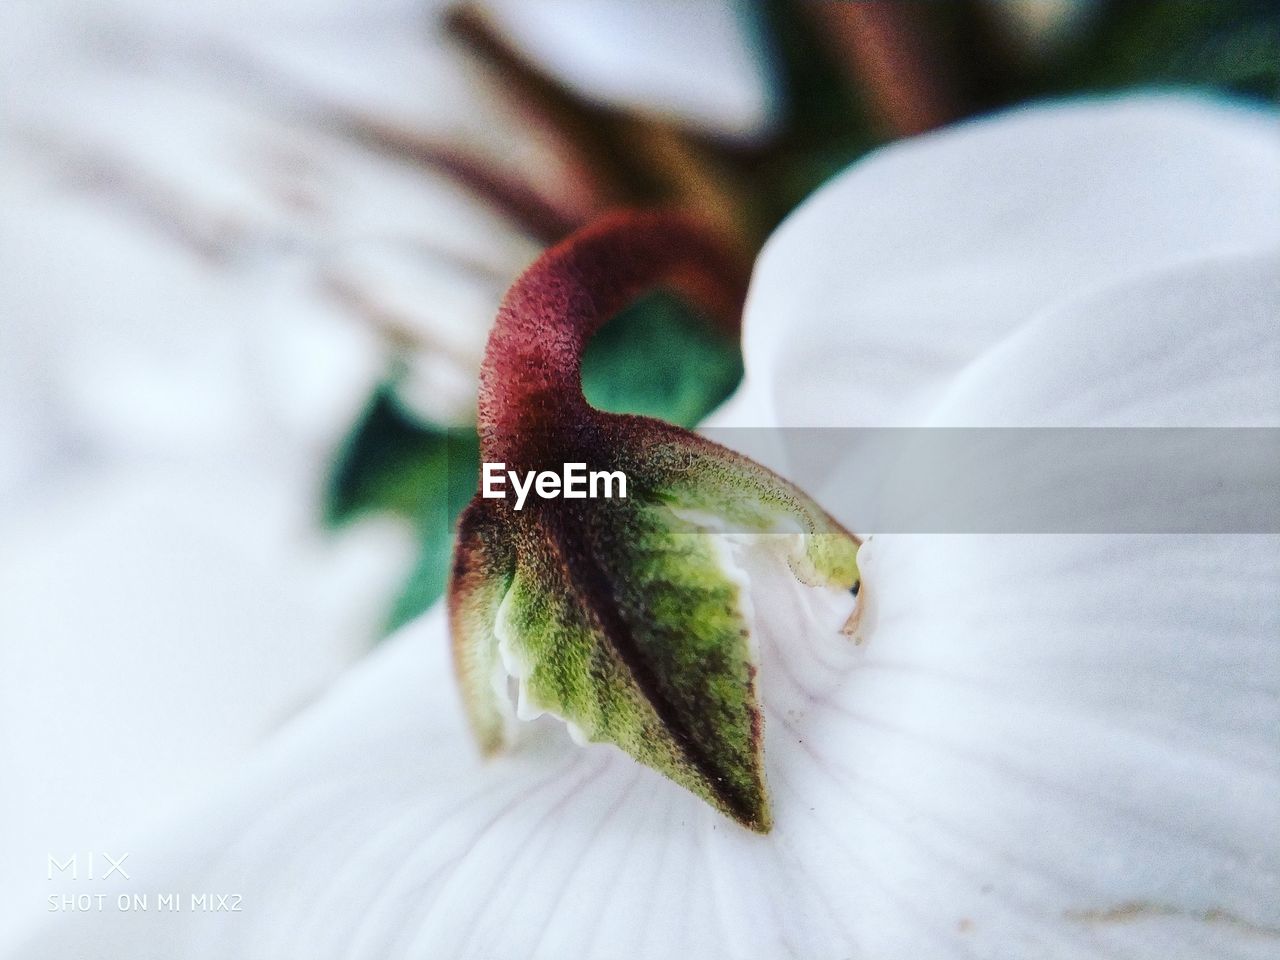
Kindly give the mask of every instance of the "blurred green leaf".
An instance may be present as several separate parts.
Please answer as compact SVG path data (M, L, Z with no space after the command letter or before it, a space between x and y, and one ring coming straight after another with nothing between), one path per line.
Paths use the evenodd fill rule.
M430 606L443 593L451 552L453 528L458 514L473 494L478 470L478 440L474 428L445 428L419 420L401 406L396 398L393 378L380 384L340 450L329 478L324 505L325 521L334 528L373 513L391 513L414 525L420 547L418 559L387 619L386 630L390 632Z
M585 353L582 370L583 388L588 401L599 409L652 416L683 426L693 426L730 394L742 378L741 352L736 340L709 328L707 322L673 295L657 293L644 298L614 318L596 334Z
M452 555L454 533L461 507L451 513L448 521L420 528L419 550L416 562L394 600L384 629L388 634L411 621L431 607L445 592Z
M380 384L339 451L327 485L324 508L326 523L337 527L369 512L391 512L422 526L433 526L436 521L433 505L448 500L450 467L456 471L474 467L478 455L474 429L448 429L422 422L403 409L395 397L394 383L390 380Z

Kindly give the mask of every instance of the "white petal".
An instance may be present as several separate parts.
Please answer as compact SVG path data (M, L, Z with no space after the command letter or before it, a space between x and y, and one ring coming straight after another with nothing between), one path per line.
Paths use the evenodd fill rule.
M758 138L769 132L775 121L777 109L767 57L750 4L734 0L560 0L533 5L515 0L483 0L481 7L501 31L538 64L587 99L648 114L653 113L734 138Z
M412 554L411 538L397 529L366 525L335 544L317 536L306 495L313 477L259 462L211 460L195 464L136 463L105 469L82 465L73 478L44 481L44 488L4 530L5 549L0 564L0 637L0 754L5 759L6 787L0 800L0 845L28 867L0 871L0 895L10 904L32 904L43 892L45 855L99 849L128 824L152 824L204 795L251 749L321 692L375 636L389 584ZM0 939L12 933L9 924L31 920L27 909L4 910Z
M1274 646L1280 611L1272 585L1280 572L1276 537L890 537L876 538L862 560L868 591L868 661L857 674L858 690L837 706L864 727L864 743L846 757L854 795L872 814L855 829L905 896L885 937L924 938L911 914L937 935L960 930L980 955L1149 956L1254 956L1277 935L1280 840L1270 809L1280 781L1280 758L1273 732L1280 717L1280 662Z
M1033 315L999 343L958 372L919 425L939 429L959 427L1280 427L1280 346L1275 321L1280 315L1280 247L1272 251L1183 263L1063 300ZM1247 463L1219 464L1217 458L1241 454L1234 442L1202 434L1180 449L1164 433L1125 433L1124 443L1144 448L1126 451L1055 430L944 434L924 430L917 436L895 433L887 443L859 432L778 430L776 446L788 447L794 464L817 443L841 449L797 481L852 529L863 531L1096 531L1239 530L1269 514L1266 492L1251 485L1270 482L1275 470L1256 472ZM1164 457L1174 458L1165 476L1155 477Z
M952 376L1036 313L1062 298L1194 256L1280 243L1280 128L1274 113L1179 97L1140 97L1020 110L892 145L860 162L801 206L770 240L756 268L745 321L746 382L770 401L784 425L916 425Z
M535 724L517 752L485 765L477 758L464 728L451 673L443 614L437 608L346 678L323 705L309 712L201 815L158 844L128 842L136 887L243 894L244 914L130 914L109 910L86 918L54 917L46 932L55 938L91 936L99 949L139 957L160 956L176 942L185 958L233 952L245 956L417 956L425 946L456 957L590 956L619 943L636 944L628 956L668 956L692 938L712 951L726 934L744 944L778 945L785 933L757 911L773 889L723 868L741 856L783 866L787 854L718 816L693 796L606 746L576 747L556 720ZM808 615L809 591L783 596L760 616L764 641ZM814 658L826 672L839 669L855 649L836 633L847 610L828 611L832 647ZM780 705L798 703L770 648L763 653ZM774 565L769 582L790 582L784 562L765 550L756 562ZM560 903L591 904L595 931L578 910L560 911ZM769 727L771 738L786 737L778 722Z
M1165 268L1065 300L1027 318L1024 324L960 373L939 400L930 421L938 425L1207 427L1280 426L1280 340L1276 336L1280 307L1280 246L1248 255L1221 255Z
M841 611L826 610L832 632L797 627L822 622L821 591L778 594L784 571L752 571L774 587L757 596L769 777L778 825L766 839L743 832L676 787L605 747L578 748L551 726L512 755L483 766L469 749L449 671L443 618L432 613L369 662L263 755L242 780L164 843L131 846L136 879L159 890L242 894L243 915L126 913L51 918L38 956L73 952L77 944L131 957L210 956L400 957L433 948L460 958L597 956L625 947L628 957L873 955L883 957L1050 954L1075 957L1259 956L1275 935L1280 839L1269 813L1280 778L1275 745L1278 605L1257 588L1280 573L1274 538L896 538L873 541L864 560L870 603L862 648L834 635Z

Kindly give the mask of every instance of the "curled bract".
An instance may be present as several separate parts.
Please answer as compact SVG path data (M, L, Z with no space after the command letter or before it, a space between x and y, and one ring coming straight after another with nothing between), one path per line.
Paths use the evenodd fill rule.
M514 284L499 311L482 370L479 415L482 460L521 472L560 471L567 462L626 475L626 498L530 499L517 511L512 500L476 497L461 517L448 597L455 663L471 725L485 753L496 752L510 741L513 680L520 717L557 714L578 739L611 743L690 790L743 825L763 833L772 825L762 763L762 717L755 690L755 663L744 591L749 587L731 560L725 533L762 535L789 554L792 569L803 582L848 590L858 585L857 540L799 489L744 456L662 421L595 410L582 395L579 364L587 342L599 326L638 295L657 285L674 285L715 316L735 323L741 304L741 276L714 238L679 216L626 214L605 219L550 250Z

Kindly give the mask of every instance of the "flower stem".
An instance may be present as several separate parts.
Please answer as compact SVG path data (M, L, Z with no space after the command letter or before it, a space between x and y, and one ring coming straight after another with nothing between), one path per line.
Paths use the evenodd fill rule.
M717 236L686 217L674 214L625 212L607 216L548 251L514 283L500 307L481 371L478 422L484 460L527 464L528 451L591 420L593 413L581 389L581 360L589 340L606 321L645 292L664 285L689 298L727 332L738 331L748 272Z

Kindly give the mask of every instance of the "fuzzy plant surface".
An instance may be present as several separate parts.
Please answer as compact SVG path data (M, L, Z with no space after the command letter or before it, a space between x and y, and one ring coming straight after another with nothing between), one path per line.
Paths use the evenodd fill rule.
M609 743L672 779L744 826L765 833L772 824L762 758L763 741L746 581L730 558L730 539L742 533L786 551L794 574L805 583L849 590L858 587L857 539L797 487L740 454L661 420L595 410L582 395L581 360L590 338L611 316L654 287L673 287L724 323L736 323L746 285L715 237L685 218L663 214L615 214L550 249L512 286L499 311L482 368L478 419L482 463L503 463L508 471L559 471L567 462L626 475L626 498L530 499L518 511L512 499L475 497L461 515L448 595L455 666L471 726L484 753L496 753L513 742L514 720L550 713L563 719L577 740Z

